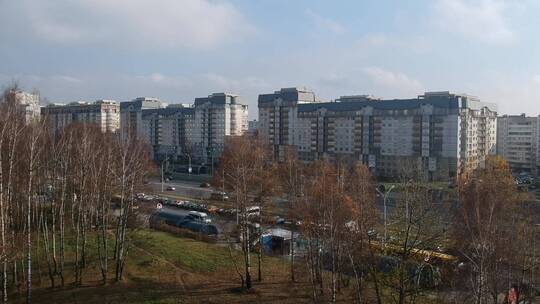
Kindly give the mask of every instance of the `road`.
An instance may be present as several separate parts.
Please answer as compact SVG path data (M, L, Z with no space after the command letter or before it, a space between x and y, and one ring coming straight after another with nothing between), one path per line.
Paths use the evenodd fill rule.
M193 198L206 199L210 198L211 194L214 190L213 188L206 188L200 187L200 182L185 181L175 180L173 181L165 182L163 185L164 190L163 194L170 194L187 197ZM149 185L155 194L161 193L162 186L161 181L150 181ZM167 187L173 187L176 189L173 191L166 191Z

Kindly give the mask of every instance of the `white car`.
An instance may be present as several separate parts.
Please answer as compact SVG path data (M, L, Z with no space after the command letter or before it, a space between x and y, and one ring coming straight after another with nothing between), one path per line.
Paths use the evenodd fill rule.
M258 206L251 206L246 208L246 212L248 216L259 216L260 214L261 208Z
M192 219L192 220L207 223L211 223L211 219L209 219L207 214L203 212L194 211L190 211L188 214L187 218Z

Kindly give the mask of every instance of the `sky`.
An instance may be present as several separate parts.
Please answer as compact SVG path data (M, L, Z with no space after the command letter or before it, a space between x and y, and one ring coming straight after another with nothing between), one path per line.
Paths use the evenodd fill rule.
M501 114L540 114L540 17L540 0L340 0L54 0L0 0L0 86L6 86L15 81L26 90L37 88L49 102L68 102L81 100L112 99L125 102L139 96L157 97L170 103L192 103L195 97L206 96L214 92L228 92L240 95L249 106L250 118L257 118L257 95L263 93L270 93L281 88L298 86L310 88L323 100L331 100L343 95L369 94L384 98L411 98L428 91L449 91L474 95L485 101L497 103Z

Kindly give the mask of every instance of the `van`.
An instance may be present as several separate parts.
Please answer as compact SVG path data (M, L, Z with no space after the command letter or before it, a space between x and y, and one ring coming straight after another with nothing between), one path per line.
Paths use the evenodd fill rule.
M229 199L229 197L226 192L216 191L214 193L213 191L210 198L213 200L220 200L225 201Z
M206 213L202 212L194 211L189 211L189 212L186 218L194 221L206 223L210 223L211 221L208 217Z

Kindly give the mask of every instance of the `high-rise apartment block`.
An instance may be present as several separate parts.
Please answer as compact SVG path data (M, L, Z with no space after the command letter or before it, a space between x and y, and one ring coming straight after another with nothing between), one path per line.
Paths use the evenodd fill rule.
M127 136L136 138L140 134L145 133L142 127L142 110L149 109L157 109L165 107L165 103L160 100L156 98L142 97L138 97L131 101L123 102L120 103L120 128L122 136Z
M193 134L194 109L190 107L174 106L170 106L166 108L146 109L141 111L141 131L138 135L152 146L152 151L155 159L163 159L166 157L176 158L183 157L193 157L195 153L191 146Z
M248 127L247 134L253 136L257 134L258 125L258 121L256 120L251 120L249 121L248 122Z
M153 154L155 159L174 158L189 158L196 163L209 163L217 160L223 150L226 137L243 135L247 130L247 105L242 104L239 96L225 93L215 93L206 97L196 98L193 105L172 104L166 107L164 103L156 99L140 98L130 102L121 103L122 120L122 134L135 134L149 143L152 147Z
M84 102L75 102L67 104L50 104L41 108L41 116L47 119L53 131L57 132L66 126L72 123L90 123L98 125L103 132L116 132L120 127L120 109L118 103L112 100L99 100L92 103Z
M226 136L238 136L242 135L247 131L248 125L247 123L248 111L247 105L243 104L238 95L223 93L215 93L206 97L196 98L194 104L195 113L194 122L193 137L191 143L196 150L200 151L203 162L208 163L216 160L223 150L225 142Z
M29 123L30 121L39 119L40 115L39 94L37 93L30 93L22 91L17 91L15 95L19 105L23 108L26 122Z
M7 94L7 102L13 102L17 109L19 116L24 119L27 124L32 121L39 120L40 114L40 106L39 102L40 98L39 93L35 92L31 93L19 90L10 90Z
M454 178L467 168L474 168L482 164L486 156L495 153L496 145L496 105L480 102L476 97L448 92L429 92L412 99L381 100L368 95L344 96L333 102L319 102L312 91L304 89L288 88L273 93L260 95L258 100L259 112L259 132L273 146L275 155L281 157L286 147L293 147L301 160L310 161L321 159L339 159L345 161L360 161L366 164L374 174L381 177L396 178L406 163L415 163L424 173L426 178L433 180L446 180Z
M539 117L526 117L524 113L521 115L506 115L498 117L497 144L497 153L505 158L510 166L514 171L527 172L537 175L540 164L539 153Z

